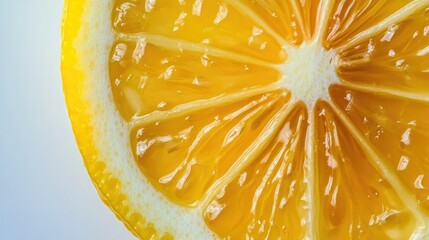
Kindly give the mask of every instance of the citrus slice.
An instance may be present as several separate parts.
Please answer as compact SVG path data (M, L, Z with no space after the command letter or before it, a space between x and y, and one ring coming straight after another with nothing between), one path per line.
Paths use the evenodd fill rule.
M279 0L76 0L66 2L63 21L62 68L64 92L76 139L89 174L102 199L134 235L141 239L427 239L429 235L429 89L429 0L360 1L342 0L283 1Z

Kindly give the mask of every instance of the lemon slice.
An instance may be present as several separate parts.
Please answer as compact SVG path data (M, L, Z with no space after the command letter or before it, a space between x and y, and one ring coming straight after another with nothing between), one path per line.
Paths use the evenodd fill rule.
M429 147L429 0L360 1L344 0L322 0L318 1L244 0L76 0L66 2L63 21L62 66L64 92L75 135L87 169L102 199L133 234L143 239L427 239L429 214Z

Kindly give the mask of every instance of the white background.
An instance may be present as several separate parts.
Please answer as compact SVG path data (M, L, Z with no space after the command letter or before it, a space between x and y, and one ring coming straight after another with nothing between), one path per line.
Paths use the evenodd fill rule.
M62 0L14 0L2 2L0 9L0 240L128 240L135 239L102 203L90 181L75 143L67 113L62 90L60 72L60 31L62 8L63 4Z

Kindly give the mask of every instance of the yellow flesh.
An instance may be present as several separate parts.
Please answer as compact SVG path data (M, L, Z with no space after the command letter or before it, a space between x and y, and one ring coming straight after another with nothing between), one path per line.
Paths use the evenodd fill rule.
M320 233L321 239L329 239L348 236L352 239L408 239L413 229L414 224L412 215L386 180L369 162L367 157L345 127L334 114L331 108L325 103L320 103L316 106L317 126L317 166L317 185L320 194L317 200L320 205Z
M137 166L154 187L173 203L190 208L198 208L208 228L222 238L241 239L302 239L306 236L322 239L406 239L427 223L429 211L429 147L429 9L429 1L420 1L415 11L404 11L405 17L392 17L392 24L387 19L414 1L408 0L365 0L361 1L343 0L321 1L241 0L156 0L115 0L111 24L117 35L111 49L109 68L110 83L117 110L132 127L129 137ZM341 82L329 88L329 99L320 100L313 108L298 100L306 98L294 95L293 89L284 89L281 85L283 74L281 66L291 59L286 49L299 48L303 43L322 47L337 53L333 63ZM375 25L385 27L358 35Z

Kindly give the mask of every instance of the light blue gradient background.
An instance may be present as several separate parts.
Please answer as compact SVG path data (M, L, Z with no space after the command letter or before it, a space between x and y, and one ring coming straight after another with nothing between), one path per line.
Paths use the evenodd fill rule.
M62 8L63 4L62 0L14 0L2 2L0 9L0 240L122 240L135 239L102 203L93 187L87 174L76 146L67 114L62 91L59 63L60 59L60 31Z

